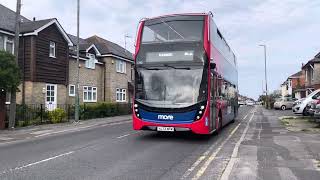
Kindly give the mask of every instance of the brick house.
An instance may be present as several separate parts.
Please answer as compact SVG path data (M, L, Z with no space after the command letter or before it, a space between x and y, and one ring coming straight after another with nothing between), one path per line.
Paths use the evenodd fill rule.
M35 18L32 22L26 18L21 16L20 31L19 54L19 66L22 72L22 83L19 87L19 91L17 94L17 103L34 104L45 104L50 109L55 108L59 104L65 104L66 102L68 81L69 46L73 46L73 43L56 18L35 21ZM15 12L0 4L0 48L13 53L14 49L14 42L13 42L15 18Z
M305 78L303 70L298 72L292 75L288 78L290 81L292 89L292 97L299 99L304 98L306 96L305 91Z
M302 70L304 74L305 78L305 81L306 95L310 94L313 91L320 88L320 51L314 58L310 60L304 65L303 64Z
M299 99L305 97L305 78L303 70L298 72L288 77L281 85L281 96L284 97L291 97Z
M97 36L93 36L86 39L80 39L79 44L79 48L80 56L79 60L80 66L79 72L80 76L79 87L79 93L80 103L101 102L130 102L132 96L133 90L132 82L133 78L133 74L132 70L133 66L133 57L131 53L120 46L107 40ZM69 66L69 92L68 103L74 103L75 87L77 74L76 53L75 51L70 51ZM72 39L75 45L76 43L76 37L71 35L68 36Z

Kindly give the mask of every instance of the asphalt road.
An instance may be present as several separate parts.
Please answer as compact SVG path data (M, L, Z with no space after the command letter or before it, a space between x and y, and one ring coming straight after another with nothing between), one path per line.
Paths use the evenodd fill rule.
M29 140L22 142L0 146L0 179L28 179L32 180L41 179L50 179L54 180L61 179L140 179L221 179L246 179L251 176L238 176L238 171L242 171L242 165L232 157L242 153L240 146L245 141L245 136L250 135L251 130L256 130L256 126L252 127L256 121L263 117L263 113L261 108L244 106L240 108L239 115L235 123L227 125L220 134L209 137L198 136L189 133L159 134L155 132L141 131L133 131L131 123L127 123L81 130L76 132L59 134ZM261 175L262 179L267 179L282 176L271 172L270 176L257 166L253 172L253 179ZM246 154L253 152L252 157L256 156L257 152L249 148ZM265 158L272 153L266 148L266 153L261 155ZM312 176L319 177L319 171L314 170ZM303 173L308 175L308 171Z

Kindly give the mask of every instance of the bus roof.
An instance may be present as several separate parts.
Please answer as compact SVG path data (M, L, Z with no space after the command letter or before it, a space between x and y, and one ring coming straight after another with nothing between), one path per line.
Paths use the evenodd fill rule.
M142 21L153 19L161 18L165 17L176 16L202 16L209 15L211 12L207 13L181 13L173 14L169 14L158 16L153 17L149 18L143 18Z

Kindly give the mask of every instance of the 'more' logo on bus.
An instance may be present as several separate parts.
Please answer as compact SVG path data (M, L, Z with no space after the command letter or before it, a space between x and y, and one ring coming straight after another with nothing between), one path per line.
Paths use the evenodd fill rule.
M158 115L158 119L161 120L173 120L174 119L173 115Z

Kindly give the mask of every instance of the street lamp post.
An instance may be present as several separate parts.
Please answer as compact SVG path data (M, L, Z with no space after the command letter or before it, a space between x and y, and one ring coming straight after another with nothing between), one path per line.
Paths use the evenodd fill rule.
M265 86L266 100L266 106L268 109L270 105L269 104L268 92L267 77L267 63L266 65L267 60L266 53L266 49L267 49L265 44L261 45L258 46L262 46L264 49L264 57L265 71Z

